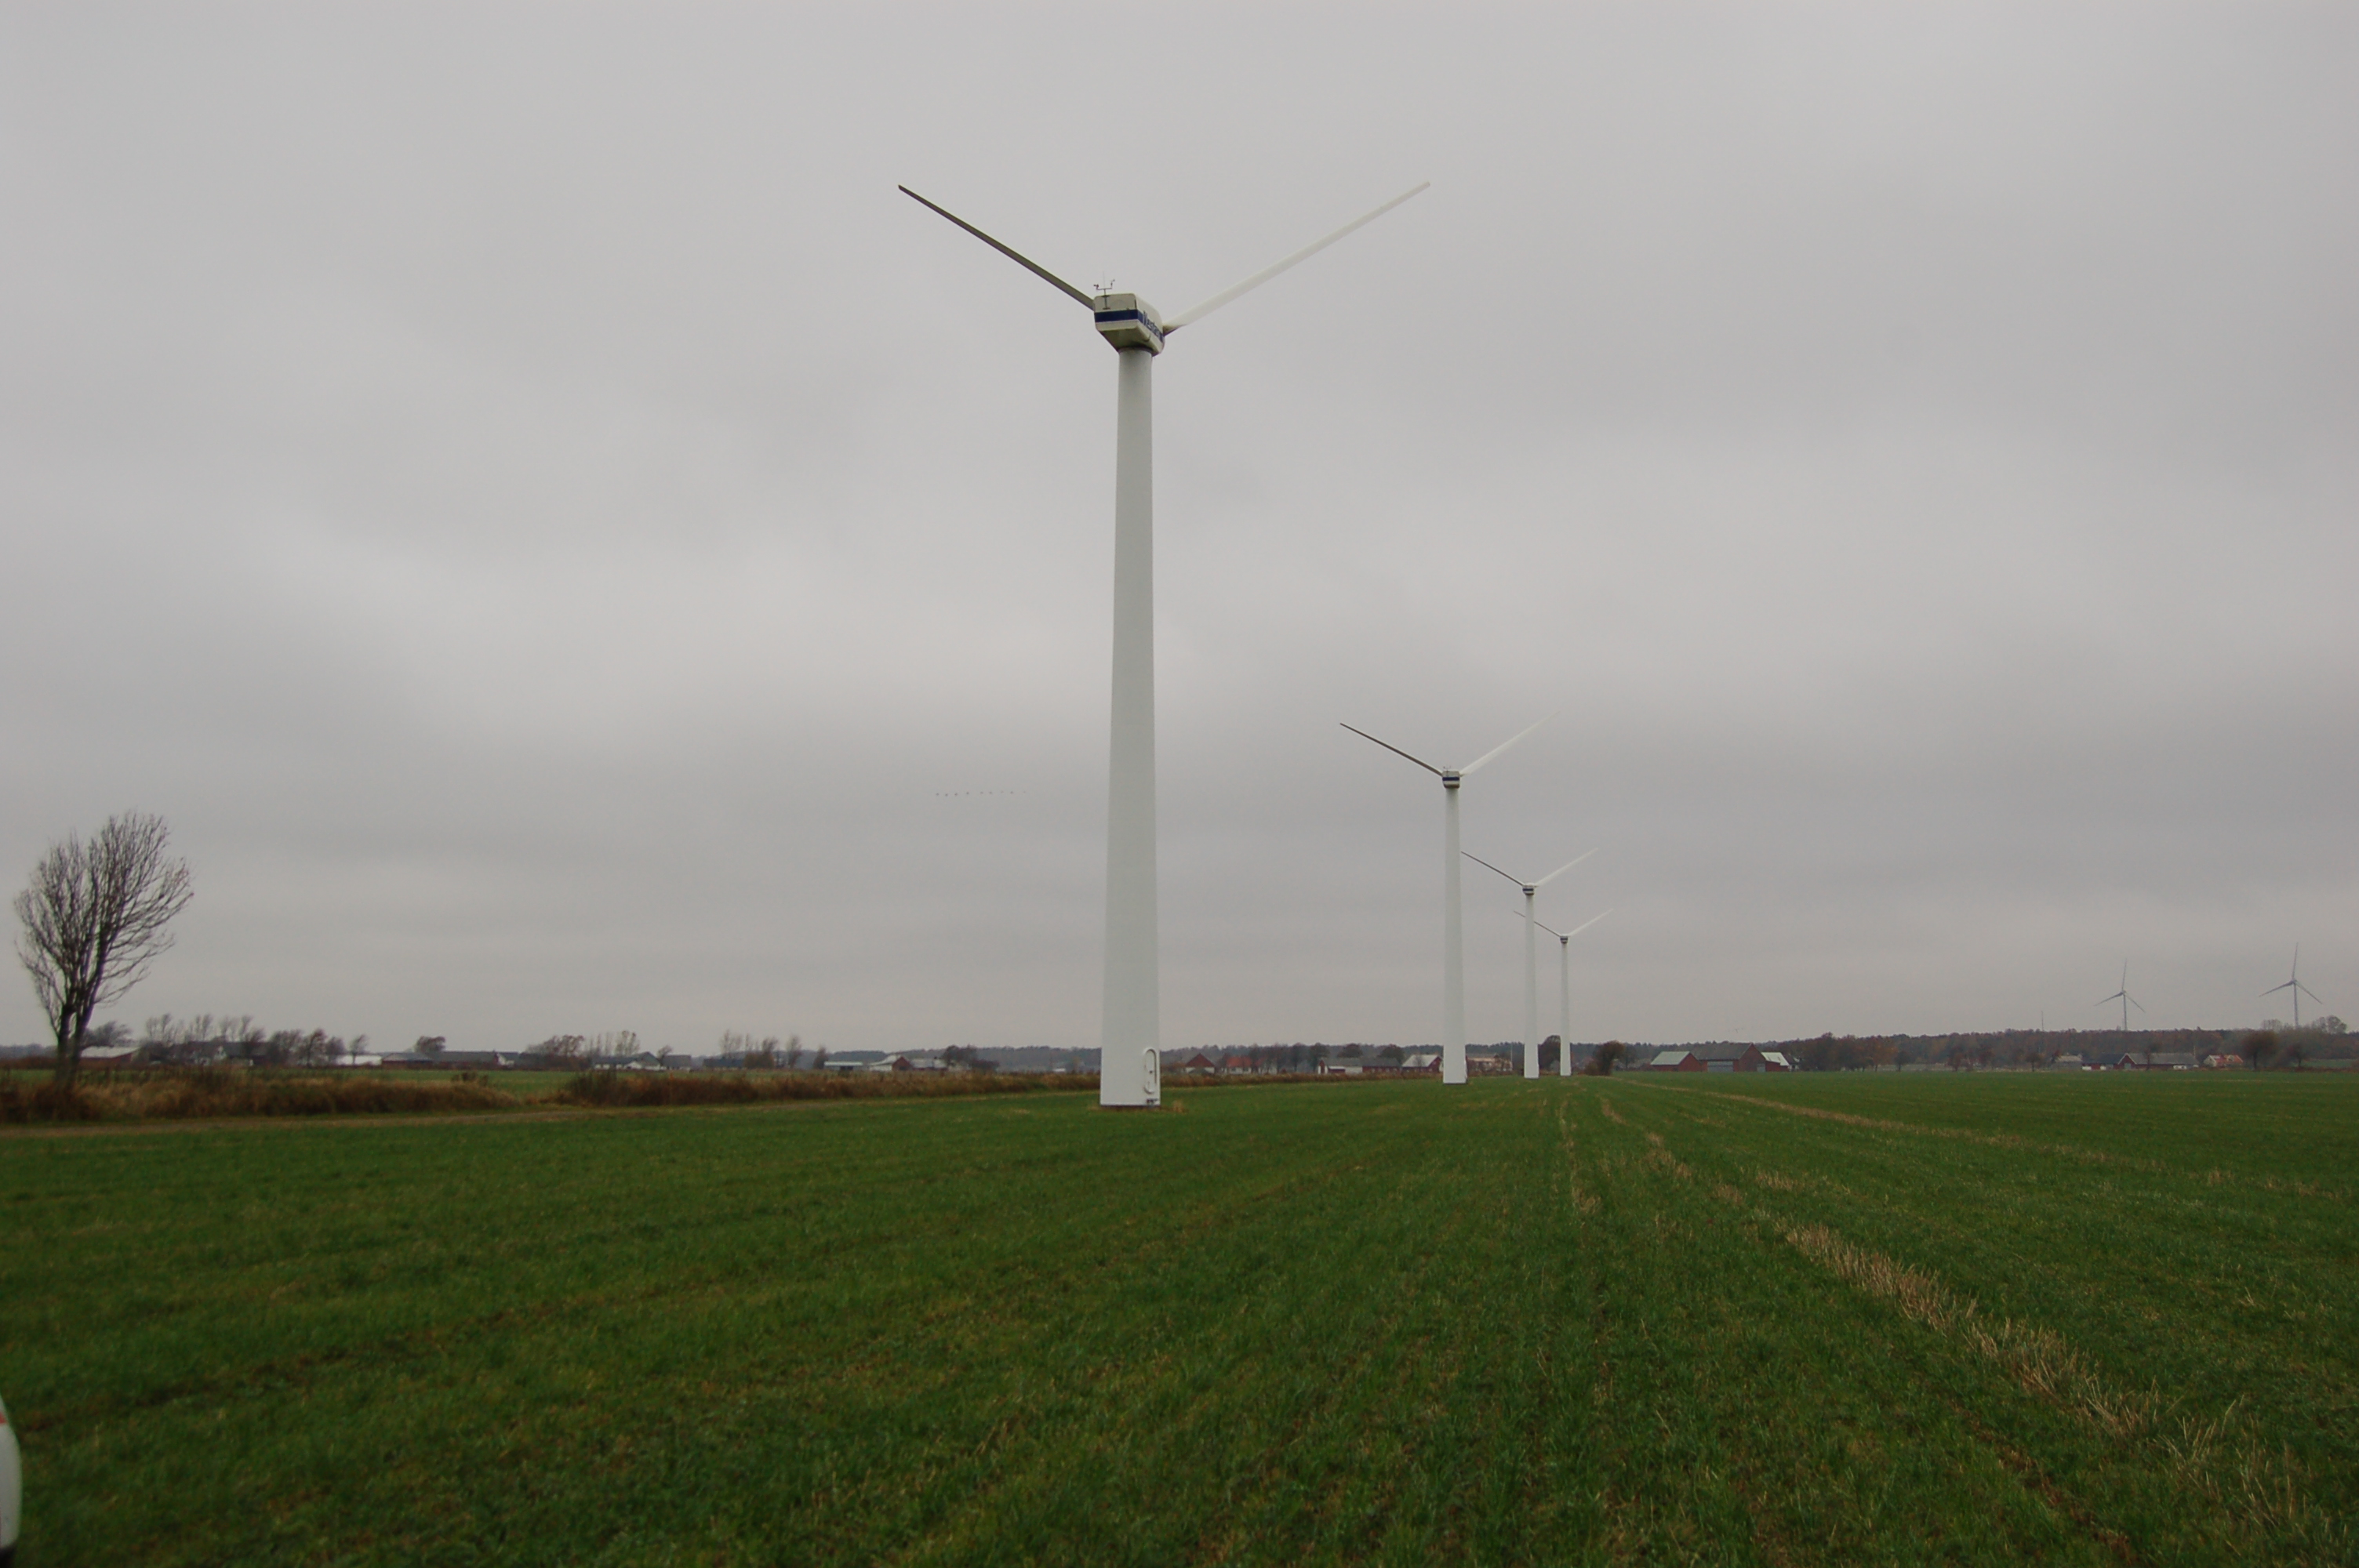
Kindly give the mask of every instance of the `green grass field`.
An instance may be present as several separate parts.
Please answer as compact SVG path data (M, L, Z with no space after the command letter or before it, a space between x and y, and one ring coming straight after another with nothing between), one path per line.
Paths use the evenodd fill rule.
M1369 1084L1188 1090L1160 1115L1103 1114L1078 1095L577 1116L0 1133L0 1379L27 1455L23 1563L1069 1562L2348 1563L2359 1498L2359 1080L2339 1076L1932 1076Z

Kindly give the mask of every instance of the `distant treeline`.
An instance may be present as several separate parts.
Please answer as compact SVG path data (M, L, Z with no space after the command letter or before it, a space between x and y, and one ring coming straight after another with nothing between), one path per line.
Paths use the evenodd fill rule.
M1810 1039L1750 1043L1784 1053L1804 1071L1835 1071L1918 1065L1976 1068L2048 1066L2065 1057L2126 1052L2187 1053L2201 1058L2212 1055L2259 1056L2272 1065L2297 1065L2303 1062L2348 1060L2359 1054L2359 1044L2343 1030L2339 1020L2329 1019L2321 1026L2294 1030L2016 1030L1918 1036L1902 1034L1861 1036L1825 1034Z
M255 1024L253 1015L200 1015L183 1020L168 1013L148 1019L136 1036L123 1023L111 1022L91 1026L84 1038L85 1057L131 1052L130 1065L190 1066L225 1065L318 1067L332 1065L370 1048L366 1034L347 1040L322 1028L266 1030Z
M1749 1045L1783 1053L1803 1071L1840 1071L1930 1065L1962 1069L2050 1066L2062 1058L2129 1051L2234 1055L2279 1067L2359 1060L2359 1037L2331 1015L2299 1030L2274 1020L2256 1030L2014 1030L1930 1035L1821 1035L1814 1038L1703 1044ZM317 1067L334 1065L370 1050L366 1034L347 1040L320 1028L265 1031L248 1015L177 1019L166 1014L149 1020L137 1036L118 1023L93 1026L87 1040L92 1054L137 1048L125 1065L191 1067L223 1065ZM1433 1044L1298 1042L1167 1048L1162 1054L1169 1068L1204 1055L1219 1068L1259 1074L1310 1074L1328 1061L1397 1064L1413 1052L1438 1050ZM609 1035L554 1035L516 1053L516 1065L573 1071L679 1054L644 1052L636 1034L620 1031ZM1094 1074L1098 1051L1031 1046L982 1050L964 1044L932 1053L973 1069ZM722 1037L723 1053L710 1065L808 1069L826 1066L830 1053L804 1047L799 1039L732 1034ZM1469 1044L1470 1053L1499 1055L1520 1068L1525 1048L1520 1041ZM441 1038L421 1038L406 1056L412 1060L443 1056ZM1543 1071L1557 1069L1560 1043L1550 1034L1538 1047ZM1575 1065L1593 1061L1603 1043L1573 1043ZM1631 1061L1645 1062L1659 1045L1636 1043L1622 1048ZM35 1065L35 1057L19 1053L21 1065Z
M2277 1024L2256 1030L2016 1030L1931 1035L1838 1035L1829 1033L1814 1038L1703 1044L1751 1044L1783 1053L1803 1071L1836 1071L1933 1065L1963 1068L2050 1066L2062 1058L2129 1051L2254 1057L2277 1066L2359 1059L2359 1037L2349 1033L2339 1019L2331 1017L2299 1030ZM1411 1052L1439 1049L1431 1045L1300 1043L1199 1047L1215 1065L1260 1072L1310 1072L1323 1060L1397 1062ZM1520 1067L1524 1047L1520 1042L1500 1042L1488 1046L1470 1043L1469 1052L1502 1054ZM1038 1051L1036 1054L1095 1069L1097 1053ZM1558 1040L1551 1034L1538 1047L1541 1070L1554 1071L1558 1061ZM1621 1046L1625 1061L1644 1062L1660 1046L1650 1044ZM1575 1065L1591 1061L1605 1043L1572 1043ZM1167 1065L1192 1058L1197 1050L1168 1049ZM1034 1052L998 1052L1003 1061Z

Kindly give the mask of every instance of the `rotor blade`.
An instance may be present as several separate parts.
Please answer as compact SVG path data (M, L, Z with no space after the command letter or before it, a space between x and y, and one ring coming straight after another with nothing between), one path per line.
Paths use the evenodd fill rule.
M1593 849L1581 856L1552 871L1534 884L1535 888L1544 886L1557 877L1572 869L1597 852Z
M2126 997L2129 1005L2137 1009L2142 1014L2147 1011L2133 997Z
M2277 991L2295 987L2299 982L2291 980L2272 987L2258 994L2263 997L2268 996ZM2305 986L2302 989L2306 991Z
M2091 1004L2093 1007L2102 1007L2123 998L2125 993L2119 991Z
M1459 770L1462 777L1466 776L1506 751L1555 717L1557 713L1551 713L1530 726L1474 762Z
M1531 922L1539 929L1557 938L1561 942L1569 940L1567 934L1559 932L1545 923L1535 920Z
M1466 858L1503 876L1520 888L1524 885L1521 881L1511 874L1471 853L1462 850L1462 854Z
M2300 985L2297 987L2300 994L2307 995L2314 1001L2321 1000L2305 985Z
M1566 934L1568 937L1577 935L1607 916L1614 911L1610 909L1603 912L1585 922L1570 933Z
M1096 308L1093 297L1010 247L904 186L897 186L902 192L1017 263L1093 310Z
M1442 771L1435 766L1346 723L1340 726L1440 776Z
M1205 316L1318 253L1429 188L1430 181L1421 183L1307 247L1164 322L1166 335Z

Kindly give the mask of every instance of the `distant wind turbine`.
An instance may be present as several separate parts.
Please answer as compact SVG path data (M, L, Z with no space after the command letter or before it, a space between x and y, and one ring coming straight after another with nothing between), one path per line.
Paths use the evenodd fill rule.
M2298 943L2294 954L2291 975L2288 982L2271 988L2259 994L2264 998L2278 991L2288 990L2292 992L2294 1017L2294 1026L2297 1031L2301 1028L2299 1002L2302 995L2309 995L2314 1002L2320 999L2299 981L2298 972L2299 946Z
M1517 884L1522 890L1525 904L1525 1047L1524 1077L1534 1080L1540 1076L1538 1056L1538 1010L1536 982L1536 921L1534 903L1538 889L1577 866L1595 852L1593 849L1534 882L1527 882L1466 851L1465 857Z
M1466 1083L1462 929L1459 795L1462 781L1549 721L1545 717L1469 764L1458 768L1438 767L1347 723L1340 726L1438 775L1445 791L1445 863L1443 942L1443 1080L1447 1085Z
M2127 963L2125 959L2122 972L2121 988L2114 993L2091 1005L2099 1007L2118 1000L2122 1004L2122 1031L2125 1036L2128 1032L2128 1009L2135 1005L2142 1014L2147 1011L2126 992L2126 972Z
M1570 1037L1569 944L1571 938L1596 924L1611 913L1610 908L1569 932L1559 932L1541 923L1538 927L1557 937L1560 944L1560 1076L1573 1076L1571 1062Z
M1102 1017L1101 1106L1135 1107L1158 1104L1159 987L1153 633L1151 365L1169 336L1276 276L1428 188L1422 183L1312 244L1167 320L1136 294L1084 291L903 185L901 192L1028 270L1093 312L1095 328L1118 354L1114 527L1115 539L1103 1005Z

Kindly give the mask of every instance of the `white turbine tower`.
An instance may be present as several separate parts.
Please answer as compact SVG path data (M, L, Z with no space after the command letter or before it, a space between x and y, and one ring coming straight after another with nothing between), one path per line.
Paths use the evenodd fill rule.
M1462 780L1549 721L1544 717L1474 762L1461 768L1438 767L1348 724L1340 726L1437 774L1445 791L1443 967L1443 1080L1447 1085L1466 1083L1462 930L1459 795Z
M1536 919L1534 904L1538 889L1577 866L1596 851L1588 851L1537 881L1527 882L1466 851L1465 857L1518 884L1524 895L1526 933L1525 952L1525 1044L1524 1077L1532 1081L1539 1078L1536 968Z
M2301 1028L2299 1002L2302 995L2309 995L2314 1002L2319 1000L2307 987L2300 984L2298 974L2299 944L2295 949L2290 978L2288 982L2271 988L2259 994L2264 998L2282 990L2291 990L2295 1030Z
M1020 265L1093 311L1096 329L1118 353L1114 619L1104 968L1100 1104L1110 1108L1158 1104L1159 991L1153 640L1151 363L1169 335L1289 268L1428 188L1424 182L1305 248L1168 320L1136 294L1085 292L903 185L902 192Z
M2128 1033L2128 1010L2135 1005L2143 1015L2147 1011L2126 992L2126 977L2127 960L2123 968L2120 988L2116 992L2096 1002L2092 1006L2102 1006L2115 1000L2122 1001L2122 1032L2125 1036Z
M1560 1077L1573 1076L1571 1062L1570 1030L1569 946L1571 939L1593 925L1613 911L1609 908L1570 932L1559 932L1540 922L1538 927L1557 937L1560 944Z

